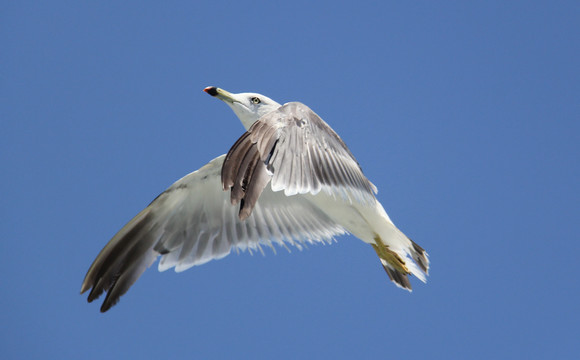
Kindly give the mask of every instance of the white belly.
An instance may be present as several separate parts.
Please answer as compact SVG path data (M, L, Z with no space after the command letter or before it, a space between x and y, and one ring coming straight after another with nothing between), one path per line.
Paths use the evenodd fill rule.
M372 212L373 208L367 206L366 209L361 209L362 205L352 204L336 198L323 192L321 192L316 195L307 194L302 196L307 197L310 201L318 207L334 221L342 226L349 232L363 241L370 244L375 242L376 233L369 221L367 212ZM362 212L360 210L367 210Z
M316 195L304 195L337 223L345 228L349 232L363 241L370 244L375 244L377 236L381 238L384 244L389 245L393 251L402 250L410 246L410 241L391 221L381 204L377 201L372 205L367 205L354 202L354 203L335 198L323 192L321 192Z

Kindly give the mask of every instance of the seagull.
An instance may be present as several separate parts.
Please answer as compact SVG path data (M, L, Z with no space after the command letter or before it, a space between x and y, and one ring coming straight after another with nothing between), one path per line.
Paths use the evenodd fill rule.
M105 312L115 305L142 274L160 256L158 271L174 268L178 272L224 257L232 251L262 251L262 245L274 248L273 243L284 247L288 244L301 249L304 244L331 243L335 237L349 233L372 246L389 278L399 287L412 291L408 275L413 275L425 283L429 267L428 255L425 250L402 233L393 223L376 197L377 189L364 175L360 166L344 142L329 125L307 106L299 102L292 102L282 105L264 95L253 93L233 93L213 86L203 89L206 93L223 101L233 110L246 130L228 152L175 182L125 225L104 247L91 265L82 283L81 294L89 290L88 303L107 292L100 311Z

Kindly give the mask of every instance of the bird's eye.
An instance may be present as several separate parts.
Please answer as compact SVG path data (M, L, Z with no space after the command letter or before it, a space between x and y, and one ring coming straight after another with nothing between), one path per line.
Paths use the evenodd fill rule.
M260 104L261 102L261 100L257 97L252 97L251 100L252 103L255 104Z

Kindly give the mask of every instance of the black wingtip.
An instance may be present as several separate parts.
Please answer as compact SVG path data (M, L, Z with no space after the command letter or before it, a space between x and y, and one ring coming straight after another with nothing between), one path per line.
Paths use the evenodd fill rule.
M118 300L118 299L113 302L107 302L105 301L100 308L100 313L104 313L106 312L112 307L117 304Z

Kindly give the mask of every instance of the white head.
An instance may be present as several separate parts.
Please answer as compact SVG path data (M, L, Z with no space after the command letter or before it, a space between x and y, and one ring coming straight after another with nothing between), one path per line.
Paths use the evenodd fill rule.
M230 106L242 123L246 130L257 120L264 115L278 109L281 105L273 100L263 95L255 93L243 93L233 94L216 87L208 87L203 90L211 95L223 101Z

